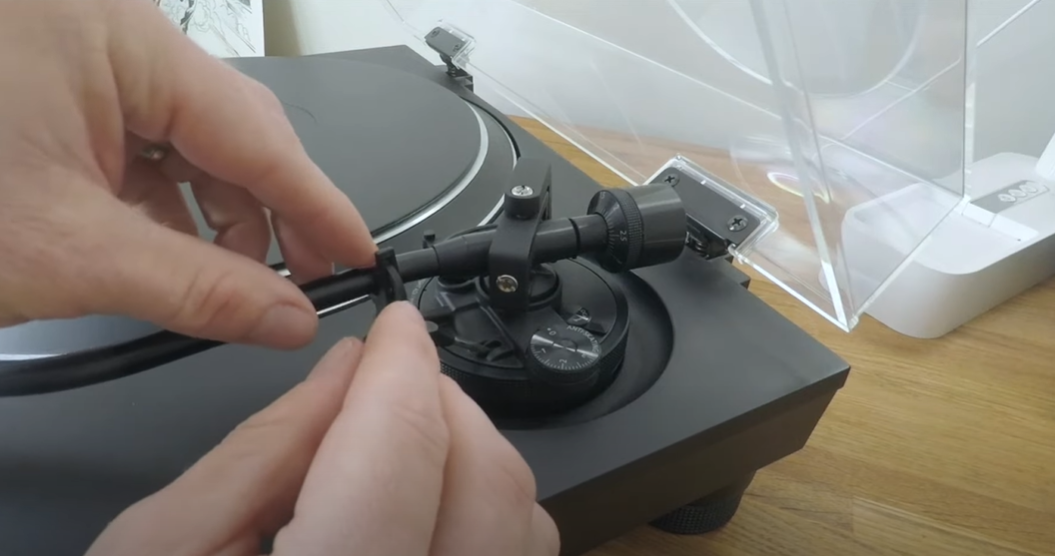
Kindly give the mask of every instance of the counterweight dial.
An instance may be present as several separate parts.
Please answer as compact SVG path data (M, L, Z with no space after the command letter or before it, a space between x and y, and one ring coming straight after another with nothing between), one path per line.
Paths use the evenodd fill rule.
M557 325L542 328L532 335L527 355L529 371L539 379L551 384L575 384L587 381L597 375L602 362L602 350L599 342L594 335L579 327L568 325Z

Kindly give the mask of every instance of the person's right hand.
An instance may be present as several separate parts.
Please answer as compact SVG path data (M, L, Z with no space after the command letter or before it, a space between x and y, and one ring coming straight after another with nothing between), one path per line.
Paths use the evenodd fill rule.
M129 556L147 554L178 554L182 556L258 556L261 540L276 535L272 553L276 556L557 556L560 544L555 524L537 503L533 475L523 459L452 380L440 375L438 357L419 313L405 302L388 307L375 322L364 346L352 339L340 343L325 356L305 382L248 421L174 483L124 512L100 537L87 556Z

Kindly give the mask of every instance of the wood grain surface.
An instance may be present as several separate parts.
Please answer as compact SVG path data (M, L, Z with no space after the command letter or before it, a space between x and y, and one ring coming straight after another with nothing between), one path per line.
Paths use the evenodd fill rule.
M1055 555L1055 280L1039 285L949 335L938 340L918 340L899 335L867 316L850 335L835 327L748 268L754 280L751 289L766 302L850 362L853 368L846 386L839 392L805 449L759 472L735 518L725 529L704 537L677 537L645 527L592 552L590 556L737 556L758 555L803 556L896 555L900 556ZM615 186L624 183L602 165L538 123L524 119L523 126L604 185Z

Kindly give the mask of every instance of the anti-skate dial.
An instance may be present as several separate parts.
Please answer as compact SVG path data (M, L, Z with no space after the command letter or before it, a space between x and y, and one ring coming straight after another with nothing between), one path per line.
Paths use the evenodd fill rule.
M551 384L577 384L591 379L600 369L602 349L596 337L582 328L563 324L548 326L540 329L531 337L527 355L528 370L538 379Z

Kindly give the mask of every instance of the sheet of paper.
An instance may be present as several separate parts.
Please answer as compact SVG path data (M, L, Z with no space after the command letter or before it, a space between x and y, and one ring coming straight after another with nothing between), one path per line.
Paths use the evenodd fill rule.
M264 37L263 0L153 0L174 24L211 54L218 57L247 57L264 55Z

